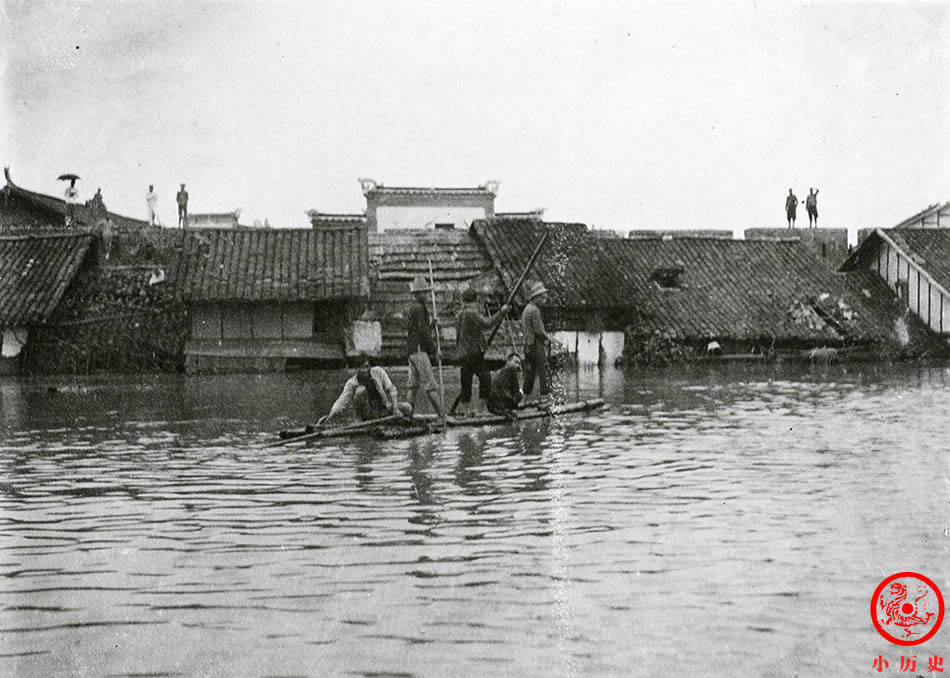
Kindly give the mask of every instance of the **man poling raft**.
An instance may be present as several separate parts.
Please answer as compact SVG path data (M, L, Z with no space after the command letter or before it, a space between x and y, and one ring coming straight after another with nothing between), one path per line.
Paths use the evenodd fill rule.
M540 398L537 404L541 407L547 407L551 406L550 387L547 365L547 344L552 342L553 338L546 332L539 305L543 305L547 298L547 290L542 283L538 282L529 287L528 300L522 314L522 321L524 341L525 363L524 392L526 396L531 396L536 376L539 383Z
M407 310L407 348L409 368L409 381L408 385L412 408L416 410L419 390L424 390L434 410L441 414L443 409L440 389L435 377L430 356L434 355L441 361L441 355L432 336L433 324L426 306L427 294L433 292L432 285L422 276L418 276L410 283L410 292L414 300Z
M461 415L466 416L480 413L479 406L471 408L473 380L477 376L479 384L479 397L476 403L481 402L487 409L491 385L491 376L484 362L484 357L487 346L482 330L492 328L500 323L510 310L510 306L504 304L499 311L489 317L482 314L476 304L478 296L474 289L468 288L463 292L462 299L464 304L457 317L457 342L460 366L461 392L457 402L461 405Z

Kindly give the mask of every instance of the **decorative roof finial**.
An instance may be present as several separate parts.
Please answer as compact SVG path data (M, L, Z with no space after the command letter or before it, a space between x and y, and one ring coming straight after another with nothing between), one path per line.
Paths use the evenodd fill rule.
M370 178L359 178L359 179L364 196L370 192L376 189L378 185L376 181Z

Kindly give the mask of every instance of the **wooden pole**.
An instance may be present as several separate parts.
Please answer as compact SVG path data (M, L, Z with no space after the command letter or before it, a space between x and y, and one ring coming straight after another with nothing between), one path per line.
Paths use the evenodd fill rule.
M526 275L530 270L537 258L551 231L545 231L540 240L521 275L513 287L504 305L510 305L525 279ZM486 342L486 346L490 346L501 324L495 326L489 336Z
M510 292L505 304L510 306L527 275L537 258L550 233L547 229L543 234L540 240L523 271ZM486 342L486 350L490 346L502 323L508 323L507 316L504 320L493 328ZM460 401L461 393L455 400L451 408L451 412L454 413ZM515 350L513 341L511 337L510 327L506 325L510 342L513 350Z
M398 414L371 420L356 422L345 425L318 429L310 433L297 435L264 445L265 448L273 448L318 438L327 438L336 437L352 433L368 431L375 426L391 422L401 421L405 418Z
M428 258L428 264L430 276L429 280L435 327L440 391L440 406L443 429L446 421L446 413L444 391L444 386L439 326L434 285L434 278L431 258Z

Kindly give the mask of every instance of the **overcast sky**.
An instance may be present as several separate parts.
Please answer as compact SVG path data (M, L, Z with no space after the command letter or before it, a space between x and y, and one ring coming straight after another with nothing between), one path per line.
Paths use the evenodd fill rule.
M853 228L891 225L934 202L950 200L950 3L652 3L575 1L381 2L56 2L6 0L1 18L3 59L0 159L22 187L61 196L60 172L77 172L83 199L101 187L109 209L144 219L146 186L157 185L160 216L172 221L176 187L186 181L194 213L243 208L242 223L268 217L274 226L307 226L306 209L359 213L365 204L356 178L368 176L388 185L473 186L493 178L502 181L495 208L505 212L547 207L546 217L616 229L784 226L784 198L791 186L802 201L810 186L818 186L821 224Z

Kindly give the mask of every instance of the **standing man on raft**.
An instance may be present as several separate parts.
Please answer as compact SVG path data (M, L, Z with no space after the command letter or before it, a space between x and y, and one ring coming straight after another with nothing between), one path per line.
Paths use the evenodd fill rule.
M424 389L436 413L441 417L440 391L433 370L430 355L436 355L437 352L431 331L433 327L426 304L426 295L432 288L421 274L410 283L410 292L414 300L407 310L407 347L409 367L408 387L412 408L416 409L419 389Z
M522 321L525 350L524 385L523 390L526 398L532 393L536 375L539 382L540 399L537 404L542 408L551 406L549 376L548 378L546 344L553 341L553 337L548 334L545 329L539 305L543 305L547 299L547 290L541 282L536 282L529 285L528 302L522 313Z
M486 409L491 389L491 375L484 363L484 354L488 348L482 331L494 327L506 316L510 309L509 305L503 305L499 311L490 317L484 316L479 310L476 303L478 296L474 289L466 288L462 295L463 306L457 317L457 343L460 366L461 392L459 399L462 416L477 414L479 407L471 408L473 378L477 375L479 382L479 398Z

